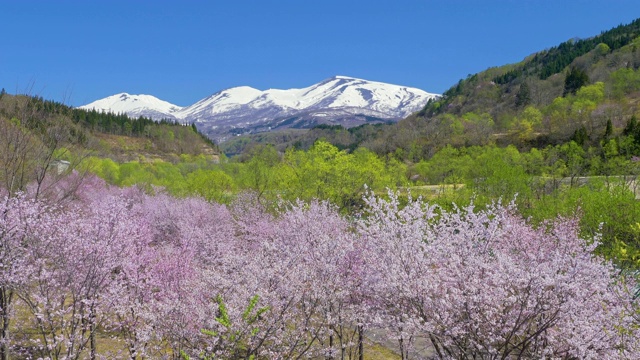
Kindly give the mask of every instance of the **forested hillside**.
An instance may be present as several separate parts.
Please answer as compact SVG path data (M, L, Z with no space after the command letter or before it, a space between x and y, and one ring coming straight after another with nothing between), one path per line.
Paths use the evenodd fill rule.
M156 122L146 118L131 119L124 115L97 112L72 108L61 103L25 95L9 95L3 89L0 93L0 160L1 164L0 179L9 191L23 190L27 184L34 180L41 181L52 166L55 161L69 161L72 169L89 155L121 161L145 159L160 159L170 161L177 161L181 155L205 155L217 159L217 146L196 131L195 127L178 125L170 122Z
M367 143L371 149L399 148L404 151L406 160L415 160L428 158L445 145L462 146L483 145L494 143L501 145L513 144L520 149L542 148L575 140L581 145L599 147L602 140L617 138L619 144L628 133L623 131L637 111L640 86L637 79L640 65L640 20L627 25L620 26L588 39L570 40L556 47L533 54L519 63L491 68L462 80L445 92L440 100L429 103L422 111L387 129L384 135Z
M130 138L144 138L148 140L147 151L161 155L172 153L197 155L201 153L204 147L210 147L209 153L218 152L215 144L198 132L194 125L186 127L178 123L168 120L155 121L146 117L130 118L124 114L115 114L74 108L61 103L35 96L23 95L8 95L3 88L0 97L0 115L2 119L20 123L26 128L44 130L55 127L70 128L66 141L81 145L92 150L105 151L102 155L110 155L109 149L105 149L95 144L96 138L102 138L110 136L120 136Z

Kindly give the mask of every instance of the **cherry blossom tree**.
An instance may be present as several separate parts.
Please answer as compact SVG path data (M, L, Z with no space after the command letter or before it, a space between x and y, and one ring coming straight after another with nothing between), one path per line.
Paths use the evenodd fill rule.
M89 176L81 182L60 180L36 201L23 194L4 194L0 206L0 304L2 327L0 351L4 360L18 345L30 347L24 357L70 359L107 357L132 359L193 357L206 358L362 358L365 332L382 330L398 344L402 359L414 356L445 358L637 358L639 352L637 306L632 297L635 283L593 252L598 242L587 243L579 238L576 219L558 219L534 228L517 214L513 205L496 204L480 210L471 206L449 212L418 199L402 203L393 192L386 197L367 195L362 215L345 217L331 204L317 201L285 203L267 209L253 194L244 194L228 207L193 198L177 199L158 191L153 196L135 188L112 188ZM27 344L16 344L9 332L16 300L31 314L27 325L34 333ZM98 354L98 333L119 339L124 346L110 353ZM417 346L426 342L431 347L425 351Z
M371 260L370 273L372 285L383 295L377 299L381 316L390 328L410 328L412 334L428 337L438 358L505 358L514 357L537 358L633 358L639 350L628 341L638 335L624 334L634 328L628 310L631 300L617 280L617 272L609 263L592 254L597 243L587 244L578 237L576 219L561 219L535 229L515 214L512 206L495 205L481 212L471 207L450 212L427 206L418 199L400 210L397 197L392 194L389 201L370 196L368 216L361 221L361 233L370 246L368 254ZM404 340L404 332L398 337Z
M428 239L432 236L431 224L437 216L436 208L420 201L410 201L402 207L396 195L390 192L389 200L371 195L365 198L367 205L366 211L358 222L358 231L361 237L366 269L364 273L365 293L371 306L373 325L387 330L390 338L398 341L398 348L403 359L408 358L415 340L421 333L411 314L410 305L423 294L430 294L434 289L433 275L430 265L430 254L427 250Z
M29 285L30 271L27 260L28 244L32 242L35 235L34 228L39 221L47 221L48 208L36 201L26 198L25 193L19 193L14 196L9 197L7 191L0 199L0 359L5 360L9 358L10 349L13 344L9 331L14 312L14 301L17 294Z
M301 356L343 356L357 345L347 329L358 329L363 316L352 290L356 288L355 268L359 259L355 249L356 238L347 221L339 215L336 208L325 203L312 202L308 204L300 202L282 207L276 216L260 208L255 198L246 195L241 203L236 203L232 208L236 236L228 244L229 251L221 255L221 260L210 273L211 284L206 287L217 290L216 315L205 327L206 335L203 340L209 348L204 354L233 358L255 356L290 358Z
M179 314L174 305L167 308L174 316L181 316L185 321L167 322L168 316L162 318L166 323L163 327L166 331L172 329L172 334L167 333L166 338L195 340L200 334L201 325L213 316L211 301L217 292L215 287L206 287L203 279L214 272L219 273L218 266L222 264L221 259L228 256L230 249L229 242L234 236L231 216L226 207L195 198L178 200L168 196L151 198L148 204L157 209L164 207L164 211L155 214L154 229L173 229L174 238L169 241L162 241L154 246L168 255L162 257L165 266L173 269L157 268L157 275L165 286L162 294L168 298L179 299L184 308ZM174 340L176 351L182 347ZM163 239L159 233L154 239ZM172 303L164 300L164 304ZM167 231L163 230L164 235Z
M351 224L338 214L338 209L325 202L312 202L308 204L299 201L289 206L283 213L276 228L277 238L284 246L286 252L296 256L292 259L297 273L303 280L301 284L303 289L311 289L309 297L319 305L319 311L316 317L319 324L327 324L319 329L318 349L330 357L338 356L343 359L347 356L355 358L358 352L362 352L362 332L366 318L359 293L360 287L360 275L358 266L361 262L357 246L357 238L351 228Z
M47 219L40 218L37 226L38 238L28 249L31 272L31 285L27 291L21 292L20 296L33 316L38 336L32 340L42 356L54 359L77 359L85 356L84 350L89 348L89 358L96 358L96 332L98 327L108 325L110 321L110 309L115 300L113 292L107 291L119 280L125 257L131 242L142 235L139 227L128 212L130 201L121 197L108 197L99 202L93 202L89 208L77 208L64 210Z

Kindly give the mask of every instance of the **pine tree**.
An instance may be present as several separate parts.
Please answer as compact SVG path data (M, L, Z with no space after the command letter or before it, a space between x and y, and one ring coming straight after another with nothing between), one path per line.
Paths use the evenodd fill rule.
M604 136L605 139L607 139L611 137L613 132L612 122L611 119L608 119L607 121L606 128Z
M582 146L587 142L588 138L587 129L583 126L579 127L581 128L576 129L573 136L572 136L571 140L575 141L578 145Z
M570 93L575 94L578 89L585 85L589 84L589 78L586 72L576 67L572 67L566 76L564 86L563 97Z
M531 96L529 87L527 83L523 82L520 86L520 88L518 94L516 95L516 99L515 104L517 107L521 107L525 106L529 104L531 100Z
M627 136L632 135L630 136L634 136L637 131L638 126L637 119L635 115L633 115L628 122L623 131L623 135Z

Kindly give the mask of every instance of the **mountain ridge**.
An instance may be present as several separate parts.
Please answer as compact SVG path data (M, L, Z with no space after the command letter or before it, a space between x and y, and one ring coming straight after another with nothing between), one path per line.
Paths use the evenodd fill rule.
M224 89L202 99L192 105L181 107L156 98L150 95L132 95L121 93L82 106L79 108L125 113L129 116L138 116L143 115L157 120L167 119L185 123L195 123L204 133L221 142L233 135L259 132L291 127L306 128L321 124L353 126L374 122L397 121L423 108L429 99L436 99L439 95L415 88L338 75L304 88L259 90L248 86L241 86Z

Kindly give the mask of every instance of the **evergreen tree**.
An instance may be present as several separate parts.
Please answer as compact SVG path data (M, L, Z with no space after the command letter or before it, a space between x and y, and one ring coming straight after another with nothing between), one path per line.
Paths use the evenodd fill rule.
M610 138L613 132L612 122L611 119L608 119L607 121L606 128L604 136L605 140L606 139Z
M567 74L565 79L564 86L563 97L570 93L575 94L578 89L585 85L589 84L589 78L586 72L576 67L572 67Z
M628 135L634 136L637 131L638 127L637 119L635 115L633 115L628 122L623 131L623 135L630 136Z
M520 88L518 94L516 95L516 99L515 104L517 107L521 107L525 106L529 104L531 100L531 96L529 87L527 83L523 82L520 86Z
M572 136L571 140L575 141L578 145L582 146L587 142L588 138L587 129L583 126L579 127L581 128L576 129L573 136Z
M635 115L633 115L628 122L623 131L623 135L633 137L633 142L637 145L635 146L640 146L640 123L639 125Z

